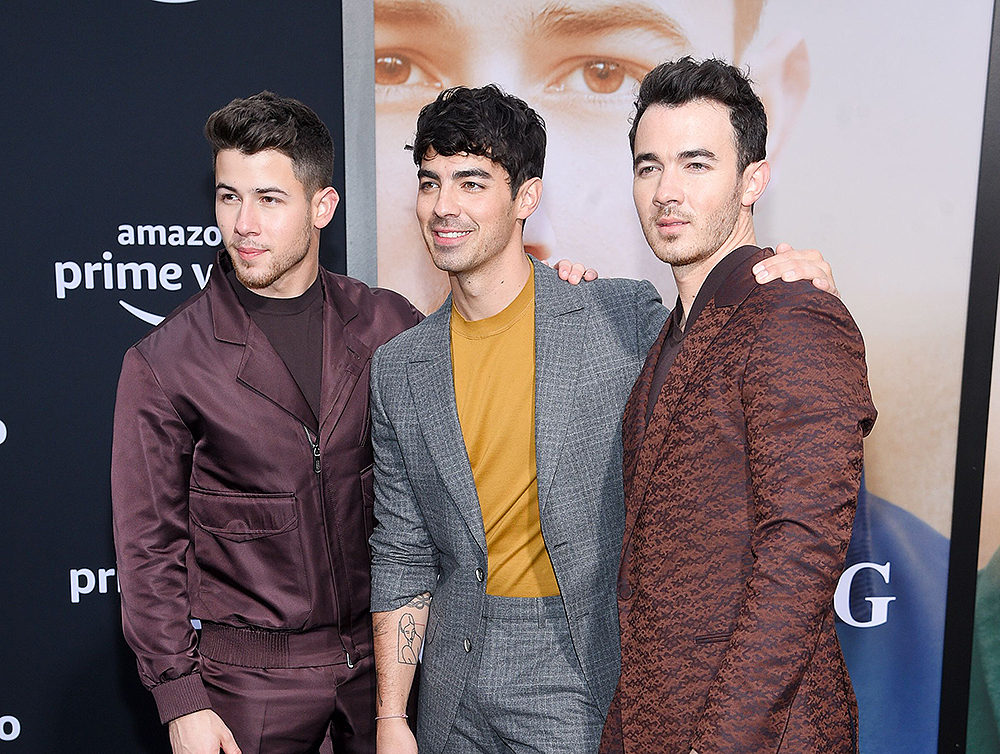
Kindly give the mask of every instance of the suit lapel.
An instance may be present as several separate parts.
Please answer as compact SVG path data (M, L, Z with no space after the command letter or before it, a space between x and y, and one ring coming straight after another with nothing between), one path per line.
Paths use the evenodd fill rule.
M773 250L747 246L734 250L732 257L719 263L726 266L716 270L724 275L714 295L697 316L666 376L661 392L656 396L648 395L656 362L663 345L667 327L663 329L647 360L630 402L635 399L635 410L625 419L625 452L634 454L634 460L625 455L626 516L624 546L628 547L635 523L644 504L652 474L659 465L679 402L691 382L698 378L700 364L729 321L757 285L751 271L756 262L773 254ZM656 400L648 426L643 428L648 400Z
M422 323L420 330L422 338L415 346L408 367L408 381L418 419L428 450L448 493L463 516L475 540L486 554L486 545L482 513L458 416L452 366L450 340L451 296L445 303Z
M647 355L644 365L627 401L623 421L623 479L626 495L628 495L633 486L635 471L646 429L645 416L655 369L670 326L669 317Z
M651 418L639 445L631 481L627 486L625 535L624 539L625 547L629 543L635 523L644 504L651 476L657 467L677 406L689 382L698 377L698 365L735 311L737 306L718 308L713 301L708 303L702 311L690 333L686 336L675 360L668 371L659 396L648 396L648 400L656 400ZM633 421L644 421L646 404L643 400L642 412ZM650 389L647 383L646 392ZM662 348L662 333L660 340Z
M575 418L578 408L575 404L576 385L587 329L587 314L581 293L572 286L559 279L551 269L533 260L535 267L535 428L537 479L540 511L544 509L554 477L569 422Z

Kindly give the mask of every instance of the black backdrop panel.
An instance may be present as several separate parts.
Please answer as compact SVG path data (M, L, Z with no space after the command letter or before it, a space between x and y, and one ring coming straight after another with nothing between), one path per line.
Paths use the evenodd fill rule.
M147 318L164 315L197 290L219 243L213 213L210 151L201 130L207 115L233 98L266 89L301 99L315 109L331 128L339 155L335 186L342 188L343 109L340 4L331 2L158 2L151 0L55 3L6 3L0 12L3 107L4 248L0 308L0 459L4 483L0 527L0 752L153 752L170 750L149 694L140 686L130 651L122 640L111 529L108 471L114 391L123 352L151 326L125 309L123 302ZM323 264L341 273L345 269L343 211L323 236Z

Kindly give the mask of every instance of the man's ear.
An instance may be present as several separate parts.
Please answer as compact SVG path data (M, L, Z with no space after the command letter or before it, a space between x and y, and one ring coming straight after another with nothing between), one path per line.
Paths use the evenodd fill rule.
M770 166L766 160L753 163L747 166L743 174L744 187L741 199L742 206L751 208L764 191L770 179Z
M317 191L314 195L311 201L311 205L313 213L313 223L314 227L320 229L329 224L339 203L339 196L335 189L331 187L326 187Z
M516 212L516 218L524 220L533 214L538 207L541 200L542 190L542 180L537 177L527 179L520 187L515 198Z
M767 153L772 162L776 160L789 136L807 95L810 83L810 65L807 47L801 35L795 32L785 32L760 49L748 53L747 60L756 90L764 105L768 116L768 135Z

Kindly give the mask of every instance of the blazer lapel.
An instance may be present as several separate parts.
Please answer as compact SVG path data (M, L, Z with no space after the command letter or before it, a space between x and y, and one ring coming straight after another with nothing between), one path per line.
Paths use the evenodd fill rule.
M408 366L408 381L418 419L428 450L448 493L463 516L473 536L485 555L487 550L481 509L458 416L451 357L450 336L451 296L421 324L422 339L415 347Z
M659 396L648 396L648 400L656 400L653 412L638 449L638 456L635 460L631 484L627 486L624 546L628 546L635 523L644 504L650 479L656 468L670 429L670 425L680 399L690 381L697 378L699 364L738 306L718 308L713 301L708 303L702 311L690 333L686 336L673 364L668 371ZM646 401L643 401L641 420L645 419ZM649 384L645 387L648 394Z
M575 391L587 328L587 314L581 293L572 286L558 278L550 268L532 259L535 269L535 427L537 480L540 510L544 509L554 477L569 422L576 416Z
M645 418L655 367L664 344L670 325L670 319L668 319L646 357L643 367L627 401L622 425L623 441L623 479L626 496L632 490L635 477L635 472L646 430Z
M625 460L626 519L623 546L627 548L637 519L644 503L651 477L665 451L666 439L680 399L691 381L698 378L698 368L702 360L731 318L757 285L751 271L757 261L773 254L773 250L742 247L732 253L739 255L732 258L735 265L721 283L713 297L697 316L666 376L659 396L648 395L653 371L666 334L666 324L645 364L637 389L635 412L628 419L625 448L633 447L634 461ZM649 423L644 432L640 422L644 422L648 399L656 401ZM638 447L634 449L635 437L639 437ZM646 395L643 401L642 389Z

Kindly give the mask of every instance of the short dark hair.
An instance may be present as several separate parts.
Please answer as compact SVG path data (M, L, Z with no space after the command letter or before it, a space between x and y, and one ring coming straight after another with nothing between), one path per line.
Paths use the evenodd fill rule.
M764 160L766 156L767 120L763 104L754 92L748 75L725 61L712 58L699 63L688 55L675 61L663 63L653 69L643 78L635 104L635 111L629 135L630 145L634 156L636 131L641 117L648 107L656 105L672 107L698 100L711 100L723 105L728 109L735 135L738 169L742 172L750 163Z
M221 150L234 149L250 156L266 150L276 150L291 159L294 174L310 195L332 184L334 160L334 147L329 131L314 111L299 101L264 91L247 98L238 98L210 115L205 125L205 134L213 149L213 162Z
M501 165L509 176L512 197L527 179L542 176L546 144L545 124L541 116L522 100L506 93L493 83L479 88L456 87L445 90L432 102L425 106L418 116L416 132L411 148L415 164L419 166L430 151L443 156L467 154L485 157Z

